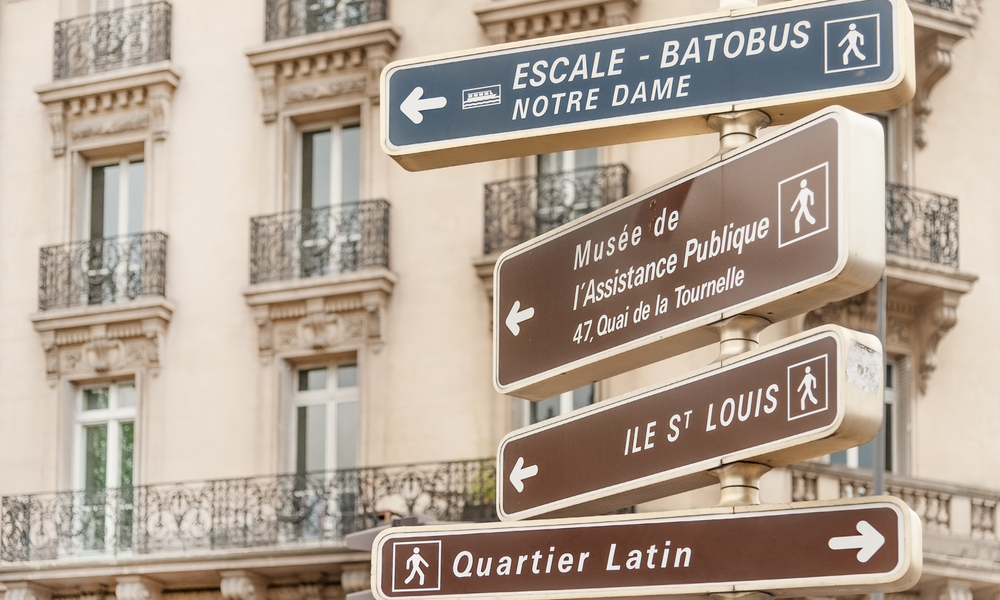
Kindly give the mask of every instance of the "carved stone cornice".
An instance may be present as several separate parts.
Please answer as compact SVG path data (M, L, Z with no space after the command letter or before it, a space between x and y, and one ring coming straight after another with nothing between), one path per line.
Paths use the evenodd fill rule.
M396 279L395 275L386 269L369 269L359 272L296 280L252 285L244 293L258 327L258 348L262 363L268 363L275 354L296 354L366 346L378 351L386 340L385 313Z
M97 138L113 140L121 134L151 135L155 140L167 139L170 127L170 110L174 92L179 84L180 76L169 61L55 82L37 87L35 91L46 108L53 135L53 156L64 155L68 144Z
M246 54L257 74L263 99L262 114L264 122L273 122L281 110L291 105L346 96L357 96L377 104L379 100L379 79L383 68L388 64L399 40L399 34L388 21L379 21L325 32L272 41L248 50Z
M633 10L639 0L497 0L477 6L474 10L487 37L494 44L586 30L631 24Z
M39 333L45 357L46 374L51 386L63 377L83 378L125 372L132 373L143 369L155 377L159 372L163 340L173 312L173 305L161 296L130 302L51 310L31 316L35 329Z

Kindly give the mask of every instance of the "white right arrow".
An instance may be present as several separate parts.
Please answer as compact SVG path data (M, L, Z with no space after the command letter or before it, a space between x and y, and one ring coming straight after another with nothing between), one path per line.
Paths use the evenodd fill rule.
M509 477L510 482L519 493L523 491L524 487L523 480L537 475L538 471L538 465L532 465L524 468L524 457L519 457L514 466Z
M862 520L857 523L856 528L860 535L856 536L850 536L834 537L829 540L829 548L835 550L845 550L858 549L857 560L862 563L865 563L881 548L886 539L871 525L866 521Z
M423 88L418 86L404 99L400 106L400 110L415 124L420 124L423 119L422 111L444 108L447 104L447 100L444 96L429 98L422 98L423 92Z
M519 324L533 317L534 313L534 308L532 307L527 308L522 311L520 309L520 301L515 301L505 321L506 325L515 337L519 334L520 327Z

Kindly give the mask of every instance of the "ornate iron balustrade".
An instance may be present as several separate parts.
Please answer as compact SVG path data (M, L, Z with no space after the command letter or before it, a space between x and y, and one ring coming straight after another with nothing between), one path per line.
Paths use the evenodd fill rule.
M901 185L888 184L886 207L887 253L903 257L912 258L954 268L959 267L958 208L958 199Z
M522 177L510 180L485 184L485 222L484 251L486 255L507 249L627 196L629 171L624 164L611 165L550 174Z
M45 247L40 249L39 288L39 310L44 310L82 305L112 303L153 295L163 296L165 292L167 234L159 232L148 232Z
M318 472L306 474L143 486L132 488L3 497L0 506L0 563L56 559L91 554L118 555L201 549L223 549L342 542L345 534L382 524L380 517L390 512L404 517L420 513L445 521L495 521L495 459Z
M387 19L387 0L266 0L266 26L265 37L266 41L295 37L317 32L328 31Z
M170 59L171 33L171 5L163 0L102 12L57 22L55 28L53 76L56 80L156 62Z
M251 253L250 276L251 283L257 283L313 277L334 273L350 272L373 267L388 267L389 249L389 203L384 200L372 200L251 218Z

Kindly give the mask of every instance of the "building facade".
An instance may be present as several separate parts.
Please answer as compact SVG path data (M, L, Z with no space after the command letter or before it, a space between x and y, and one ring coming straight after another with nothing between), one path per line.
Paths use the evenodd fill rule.
M492 272L501 251L705 161L719 149L715 134L602 147L410 173L382 153L379 143L379 74L393 60L605 27L695 15L719 9L718 0L491 0L265 0L0 0L0 379L0 587L8 600L333 599L368 587L369 553L347 548L343 536L413 513L448 521L494 519L495 455L500 437L518 427L674 378L712 361L719 348L705 348L535 403L499 395L491 385ZM886 130L887 356L888 492L907 500L924 522L924 576L907 595L946 600L1000 600L1000 391L991 378L1000 354L989 341L1000 336L999 209L993 112L1000 99L1000 14L981 0L908 0L916 24L917 96L906 107L876 115ZM768 473L761 484L764 502L839 498L871 493L871 444ZM761 339L767 343L826 322L874 331L875 293L869 292L768 327ZM719 489L709 488L636 507L640 511L715 505Z

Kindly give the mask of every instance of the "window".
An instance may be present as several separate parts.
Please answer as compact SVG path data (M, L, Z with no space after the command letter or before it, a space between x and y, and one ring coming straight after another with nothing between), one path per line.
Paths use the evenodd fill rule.
M594 385L592 384L537 402L530 402L528 412L529 424L534 424L567 413L594 403Z
M898 384L897 380L899 371L897 362L890 359L886 363L884 394L885 456L885 472L896 472L897 454ZM855 468L870 469L874 467L875 439L866 444L830 455L830 463L843 465Z
M360 226L356 223L357 203L360 199L360 172L361 134L360 125L353 123L336 123L327 128L305 131L301 134L299 183L298 198L302 212L302 227L300 249L301 277L308 277L326 274L332 270L341 272L356 270L359 257L361 238Z
M596 184L596 168L598 164L598 148L537 155L537 208L536 213L537 233L543 233L584 215L600 207L602 196L600 186Z
M294 407L294 445L293 454L296 474L303 475L307 473L339 469L349 469L357 467L358 393L358 369L356 364L333 364L300 369L296 375L296 389Z
M135 453L135 424L137 397L134 381L82 387L78 393L76 414L77 448L76 466L78 487L83 490L79 512L86 549L91 550L103 550L110 547L131 547Z
M140 295L143 260L141 233L143 228L144 210L145 166L141 158L127 158L108 164L94 164L89 168L88 201L85 228L88 234L86 265L87 304L97 304L123 299L134 299Z

